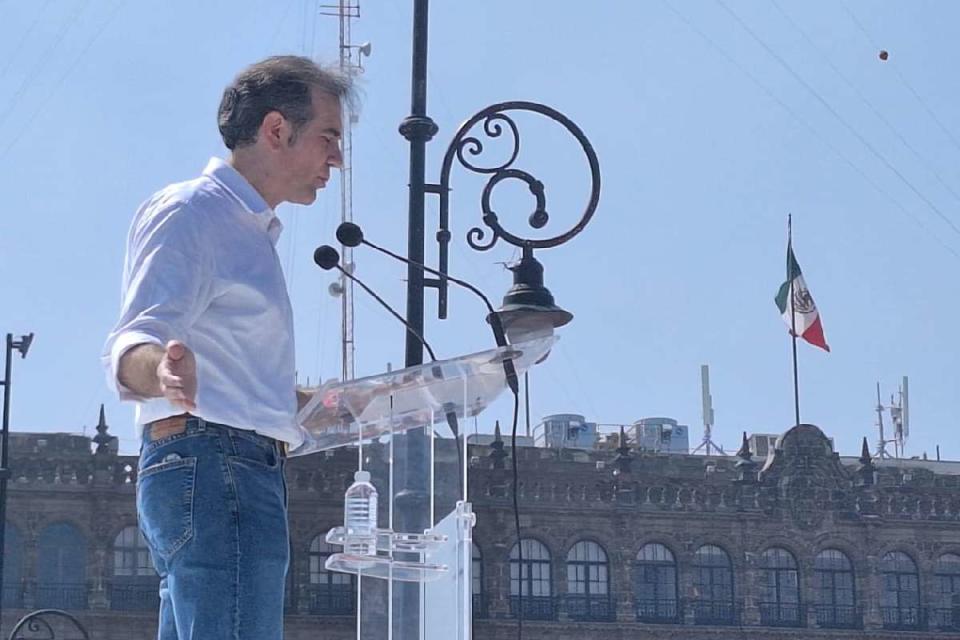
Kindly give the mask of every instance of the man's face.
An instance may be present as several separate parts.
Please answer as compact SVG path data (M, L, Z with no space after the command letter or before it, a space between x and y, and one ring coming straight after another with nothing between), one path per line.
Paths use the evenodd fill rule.
M304 205L309 205L315 202L317 191L325 186L329 180L331 168L342 166L342 157L340 145L342 116L339 99L314 88L311 96L314 116L299 132L292 144L285 145L279 156L279 177L284 185L283 200Z

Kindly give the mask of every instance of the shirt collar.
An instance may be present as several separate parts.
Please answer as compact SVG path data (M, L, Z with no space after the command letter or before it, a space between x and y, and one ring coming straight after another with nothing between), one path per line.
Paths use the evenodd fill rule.
M276 243L283 228L282 223L259 192L252 186L246 178L233 167L220 158L215 157L210 159L202 174L212 178L232 194L249 214L253 215L255 224L271 237L272 243Z

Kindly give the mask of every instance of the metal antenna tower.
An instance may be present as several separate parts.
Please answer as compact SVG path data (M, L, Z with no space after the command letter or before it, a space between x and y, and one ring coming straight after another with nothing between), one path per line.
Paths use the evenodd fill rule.
M892 395L889 406L884 406L881 401L880 386L877 382L877 404L875 410L877 414L877 424L879 432L879 438L875 458L884 459L893 457L900 458L905 456L905 443L910 434L909 415L908 376L903 376L901 385L898 393L899 397ZM889 410L891 422L894 430L893 438L887 439L885 435L883 420L884 409ZM894 456L890 455L885 446L891 443L894 447Z
M893 439L886 442L893 442L895 457L900 458L905 457L905 445L906 441L909 436L909 411L908 388L908 379L905 375L902 379L902 383L897 395L891 394L890 404L887 408L890 413L890 417L894 430Z
M899 391L899 405L895 422L898 426L899 442L901 450L901 455L904 455L905 440L910 436L909 410L908 387L908 377L903 375L901 387Z
M712 451L723 455L727 455L720 446L713 442L711 435L714 422L714 412L712 404L712 398L709 387L709 367L705 363L701 368L702 404L702 410L704 429L703 438L700 445L695 448L692 453L698 453L702 448L707 456L712 455Z
M363 72L362 57L371 55L371 44L352 45L352 21L360 17L360 0L339 0L338 4L320 5L320 15L337 17L339 22L339 69L343 74L354 75ZM341 297L341 344L342 380L354 379L355 352L354 331L354 292L352 280L341 274L339 280L330 287L331 294ZM341 139L343 162L341 173L341 222L353 222L353 198L352 127L358 120L358 115L352 110L352 105L345 103L343 109L342 135ZM352 273L354 266L352 248L344 246L342 250L344 269Z
M877 425L879 433L879 439L877 445L877 451L874 457L880 459L885 459L893 457L886 451L886 444L891 441L885 439L883 420L883 411L885 407L882 405L880 389L880 383L877 381L877 404L875 408L877 415Z

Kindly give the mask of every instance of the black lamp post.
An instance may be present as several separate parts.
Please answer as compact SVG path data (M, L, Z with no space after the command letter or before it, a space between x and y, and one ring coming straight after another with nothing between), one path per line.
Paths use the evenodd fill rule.
M7 493L7 484L11 474L8 465L9 417L11 386L11 358L14 348L20 352L21 358L25 358L33 340L34 334L23 335L15 341L13 335L8 333L6 337L5 362L5 374L2 383L4 389L2 423L2 432L0 432L0 478L0 627L2 627L3 597L4 592L5 524Z
M424 207L426 193L439 196L439 228L436 233L439 249L438 272L448 274L450 178L454 160L470 172L489 176L481 197L483 229L475 226L467 234L467 243L476 251L488 251L500 240L520 248L523 252L520 261L510 267L514 282L497 314L512 342L527 333L537 333L564 325L572 319L572 314L557 306L543 279L543 267L534 256L534 250L559 246L578 234L590 220L599 201L600 175L596 154L581 130L562 114L547 106L530 102L506 102L489 106L470 117L457 131L445 154L439 183L427 183L425 177L425 147L439 129L427 113L426 99L429 0L414 0L411 90L411 114L400 123L399 131L410 143L408 236L408 260L424 264L425 222ZM529 112L543 116L562 125L580 144L589 164L592 181L590 196L581 218L571 229L551 238L532 239L511 233L501 223L491 204L491 195L497 185L506 180L520 180L526 184L535 200L535 206L527 221L533 229L543 229L549 222L544 185L531 174L516 166L521 144L519 129L511 116L513 112ZM398 439L394 463L398 471L398 486L395 502L403 516L394 522L398 531L421 532L429 525L429 494L419 471L429 464L428 445L422 433L410 432ZM426 278L420 269L412 265L408 267L406 319L413 330L406 333L405 363L407 367L423 364L423 348L420 336L424 336L424 292L427 287L438 289L438 318L447 318L448 282L444 277ZM403 637L417 637L417 621L419 614L419 594L414 584L398 584L394 590L394 606L403 612L406 628L394 628ZM485 138L498 138L508 131L514 148L505 162L484 167L471 160L483 154L483 141L470 132L481 123Z

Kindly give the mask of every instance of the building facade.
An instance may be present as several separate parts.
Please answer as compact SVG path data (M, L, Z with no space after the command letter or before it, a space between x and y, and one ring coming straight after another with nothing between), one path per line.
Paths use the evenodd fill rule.
M470 446L470 494L477 516L473 553L474 629L476 639L515 639L522 614L524 639L566 640L593 633L606 639L960 638L960 471L955 463L883 461L838 457L827 437L814 425L800 425L787 431L761 465L745 445L735 458L652 453L625 440L617 450L518 448L522 565L514 525L510 451L502 441ZM136 457L119 455L102 417L95 439L66 435L14 434L4 574L4 632L31 609L63 608L79 618L93 638L136 640L156 637L157 580L135 523ZM350 577L325 571L322 564L331 550L323 540L326 531L342 522L342 497L355 469L356 451L340 450L287 461L291 518L291 567L287 588L286 638L354 638L354 585Z

